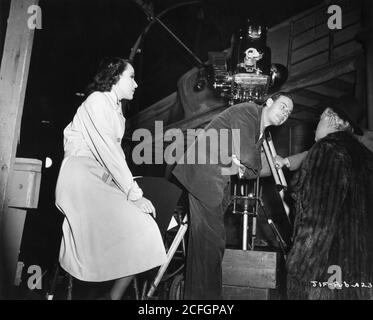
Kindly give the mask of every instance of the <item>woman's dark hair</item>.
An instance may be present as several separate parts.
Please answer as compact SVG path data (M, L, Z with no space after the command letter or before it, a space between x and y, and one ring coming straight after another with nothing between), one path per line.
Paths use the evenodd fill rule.
M128 60L116 57L109 57L103 59L100 63L97 71L95 75L92 83L87 86L86 92L87 96L93 92L98 91L103 92L111 90L113 85L114 85L118 82L121 75L126 69L129 63Z

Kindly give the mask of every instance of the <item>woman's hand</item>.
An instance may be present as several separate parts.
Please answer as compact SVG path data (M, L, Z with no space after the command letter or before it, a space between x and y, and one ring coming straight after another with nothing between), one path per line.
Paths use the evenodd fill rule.
M132 201L137 207L145 213L152 214L155 219L156 215L156 211L151 201L144 197L141 197L141 198L135 201Z
M276 155L273 159L275 165L277 169L281 169L283 166L290 167L290 164L288 158L283 158L280 156Z

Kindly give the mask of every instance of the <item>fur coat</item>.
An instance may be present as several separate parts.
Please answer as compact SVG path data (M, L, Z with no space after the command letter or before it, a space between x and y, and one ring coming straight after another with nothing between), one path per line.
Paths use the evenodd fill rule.
M295 200L295 217L293 241L293 245L287 258L287 281L288 299L371 299L373 280L372 246L373 242L373 154L350 134L342 130L328 135L319 141L312 147L295 177L293 183L293 196ZM327 286L327 282L333 282L342 288L331 289Z

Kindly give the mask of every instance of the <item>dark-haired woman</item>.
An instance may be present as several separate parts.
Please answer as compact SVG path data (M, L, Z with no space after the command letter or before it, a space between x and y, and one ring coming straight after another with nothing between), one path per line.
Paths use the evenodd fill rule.
M122 114L120 100L131 100L137 85L134 79L134 69L128 61L118 58L110 58L103 62L89 88L92 92L78 109L72 121L64 130L64 145L65 155L58 178L56 190L56 204L65 217L63 224L63 235L59 258L61 266L74 277L82 281L99 282L116 279L110 293L109 299L120 299L135 274L140 273L158 266L165 262L166 254L159 230L151 214L155 214L155 210L151 202L143 196L142 191L134 180L127 165L121 142L125 127L125 119Z

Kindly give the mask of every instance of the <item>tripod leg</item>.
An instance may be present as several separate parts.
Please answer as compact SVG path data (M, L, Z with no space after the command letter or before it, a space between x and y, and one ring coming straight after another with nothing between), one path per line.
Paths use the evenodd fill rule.
M67 296L67 300L72 300L72 296L73 284L73 277L69 274L67 274L68 280Z
M248 214L247 212L243 214L243 231L242 248L243 250L247 250L247 241L248 223Z
M164 274L176 251L181 241L182 241L187 230L187 215L185 215L181 226L178 231L172 244L168 252L167 253L167 259L165 263L161 266L154 281L151 283L150 288L147 295L145 296L148 298L152 297Z
M140 300L140 296L138 284L138 279L135 277L134 276L133 283L135 294L135 298L136 300Z
M255 242L257 231L257 221L258 205L258 201L256 201L253 214L252 223L252 236L251 240L252 246L251 244L251 249L254 250L255 246ZM255 183L254 184L254 188L256 197L260 196L259 191L260 181L260 177L258 176Z
M263 144L263 148L265 152L267 159L268 163L269 163L272 174L275 180L276 185L280 185L283 186L280 178L279 171L281 170L282 175L283 174L281 169L279 170L276 169L273 160L273 156L274 156L271 152L268 142L265 138ZM279 191L279 192L284 209L289 223L291 226L290 215L289 217L290 211L290 210L284 200L284 191L283 189Z
M48 293L47 294L47 300L53 300L55 293L57 285L57 284L60 268L58 261L55 266L52 282Z
M268 133L267 141L272 157L274 157L277 155L273 142L272 138L270 133ZM279 179L282 186L287 187L287 183L285 177L281 168L276 169L276 171L278 174Z
M267 221L270 226L272 231L277 239L280 245L280 247L284 255L284 258L286 258L286 251L287 245L273 221L273 220L269 218L265 210L263 203L261 199L259 199L260 202L260 206L265 217Z

